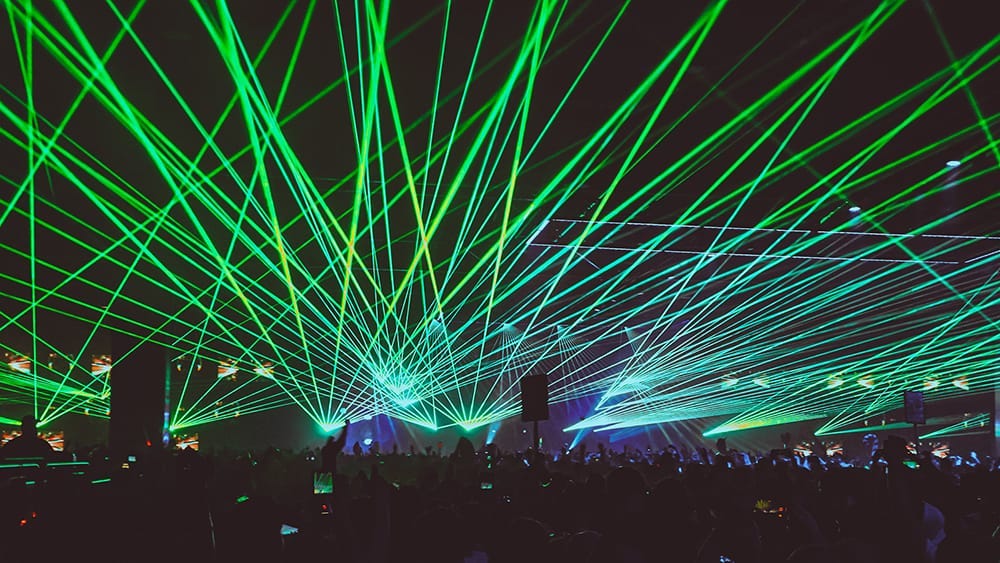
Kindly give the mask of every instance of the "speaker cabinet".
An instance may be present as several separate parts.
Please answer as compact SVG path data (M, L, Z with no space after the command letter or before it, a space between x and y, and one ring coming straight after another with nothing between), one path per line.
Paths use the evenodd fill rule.
M166 405L167 356L165 350L149 342L141 342L136 338L125 334L113 333L111 340L112 349L111 388L111 412L109 428L109 446L116 456L123 457L142 454L152 447L162 447Z
M524 422L549 420L548 389L547 375L543 374L524 376L520 382L521 392L521 418Z
M923 393L918 391L904 391L904 414L906 422L912 424L925 424L924 399Z

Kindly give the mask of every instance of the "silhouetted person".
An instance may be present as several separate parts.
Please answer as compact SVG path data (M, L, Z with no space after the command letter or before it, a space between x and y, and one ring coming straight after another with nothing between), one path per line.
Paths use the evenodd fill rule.
M209 480L209 468L206 460L194 449L189 447L181 449L177 454L175 464L176 478L177 482L186 493L197 494L204 492Z
M50 444L38 436L37 423L33 416L27 415L21 420L21 435L9 441L0 451L0 458L27 458L31 457L52 458L54 451Z
M350 422L346 419L344 428L341 433L335 440L333 436L329 437L326 443L321 450L321 472L327 473L336 474L337 458L339 454L345 446Z
M455 450L451 456L453 460L468 461L472 461L475 456L475 449L471 441L467 438L463 436L458 439Z

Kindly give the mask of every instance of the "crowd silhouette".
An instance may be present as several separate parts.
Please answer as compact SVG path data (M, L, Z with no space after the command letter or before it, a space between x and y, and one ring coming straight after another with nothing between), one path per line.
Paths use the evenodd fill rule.
M998 560L1000 474L993 459L963 460L908 453L903 440L892 437L869 459L850 460L840 456L800 456L783 448L758 455L729 449L721 439L713 449L669 446L661 451L578 447L557 452L506 451L493 444L477 447L464 437L447 454L438 448L381 451L373 442L366 448L356 441L346 453L349 425L320 448L292 452L271 448L258 452L151 451L133 463L119 463L104 447L68 455L21 449L31 436L31 421L25 421L25 439L2 448L0 560L17 555L39 561L86 557L107 561L288 561L488 563L593 562L793 562L826 563L901 561L948 563ZM333 487L316 489L326 473Z

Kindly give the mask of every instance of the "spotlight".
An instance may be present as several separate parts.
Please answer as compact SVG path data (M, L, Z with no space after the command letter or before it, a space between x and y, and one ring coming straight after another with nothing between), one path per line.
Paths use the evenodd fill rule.
M832 376L828 381L828 388L836 388L841 386L846 382L843 378L839 376Z
M945 165L949 168L955 168L961 165L961 161L957 160L948 160Z
M265 362L252 370L257 375L261 377L270 378L274 378L273 370L274 366L271 362L265 360Z
M110 355L104 354L92 356L91 371L92 375L96 377L105 374L110 374L112 360ZM178 370L180 370L180 364L178 364Z
M860 207L856 205L852 205L848 210L850 212L856 214L861 212L861 208Z
M874 387L874 379L870 376L865 376L858 380L858 384L863 387L870 389Z
M217 376L219 379L228 378L235 376L238 370L235 360L226 360L219 363L217 367Z
M952 383L954 386L965 391L969 391L970 389L967 379L965 376L955 379Z
M924 389L928 390L932 390L938 387L939 386L939 382L937 380L933 379L927 379L923 384Z
M8 367L12 370L26 374L31 374L31 360L24 356L17 355L10 358L8 362Z
M731 375L726 375L721 378L721 384L723 388L730 388L734 386L739 383L739 378L734 375L730 374Z
M764 388L768 388L769 384L766 378L762 377L752 378L752 382L757 385Z

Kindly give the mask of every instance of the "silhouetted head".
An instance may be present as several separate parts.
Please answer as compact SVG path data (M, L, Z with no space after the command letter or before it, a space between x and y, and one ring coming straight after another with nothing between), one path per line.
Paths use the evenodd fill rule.
M471 441L463 436L458 439L454 453L456 458L469 459L473 458L475 455L475 448Z
M37 435L37 422L34 416L30 415L25 415L21 420L21 428L22 434L27 435Z

